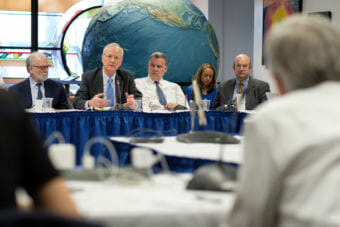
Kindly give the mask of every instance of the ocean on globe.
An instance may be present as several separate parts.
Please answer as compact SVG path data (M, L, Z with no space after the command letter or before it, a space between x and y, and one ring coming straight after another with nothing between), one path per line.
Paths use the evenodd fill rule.
M201 64L206 63L211 63L218 71L219 59L219 48L217 39L213 28L199 9L187 0L113 0L106 3L90 22L85 34L82 49L83 70L86 71L102 66L101 59L102 51L105 45L114 42L119 44L124 50L124 59L121 68L132 72L136 78L148 76L147 67L150 55L154 52L159 51L165 53L168 58L168 70L163 79L175 82L191 82L192 78Z

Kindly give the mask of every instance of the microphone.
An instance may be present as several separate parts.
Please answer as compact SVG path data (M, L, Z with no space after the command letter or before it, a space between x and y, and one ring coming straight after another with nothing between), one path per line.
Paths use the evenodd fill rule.
M218 93L221 97L222 96L224 102L223 103L225 104L222 104L222 101L220 104L216 109L217 110L230 111L235 110L234 107L233 102L232 104L232 100L231 98L227 104L227 100L225 96L220 90L219 88L217 91L217 95Z
M116 83L116 87L115 85L116 91L116 101L115 106L111 109L116 110L122 110L126 111L130 110L130 108L126 106L122 103L122 98L121 98L122 96L120 88L120 82L117 78Z
M62 171L61 172L62 176L70 180L101 181L107 180L111 180L118 176L120 170L119 167L119 158L117 152L112 144L108 138L104 137L94 137L87 141L85 145L83 156L81 160L82 168L78 168ZM103 152L99 150L96 150L96 158L90 153L92 146L97 143L101 144L108 149Z
M178 141L185 142L192 142L196 141L205 142L212 142L211 138L215 138L217 142L221 144L219 153L219 157L217 163L210 164L201 166L194 172L193 176L187 184L185 189L192 190L206 190L210 191L231 192L236 190L237 184L237 167L223 162L223 156L224 152L222 144L237 144L241 141L229 134L225 134L221 132L211 131L205 131L201 132L195 132L196 137L192 138L185 138L186 140L179 138L182 140L177 139ZM232 100L230 100L228 105L226 99L223 93L222 94L219 89L218 92L222 97L225 104L221 105L223 108L223 110L234 110L234 106L232 104ZM237 117L237 113L233 111L230 120L228 123L227 130L228 133L232 132L232 123Z
M192 131L188 133L179 134L176 138L177 141L187 143L209 143L232 144L237 144L241 142L236 138L228 134L222 133L224 132L206 130L202 131L193 131L194 127L193 126L191 127ZM195 79L192 83L193 85L194 102L198 105L198 114L199 122L200 126L206 126L207 122L204 111L202 109L200 104L201 100L201 96L199 88ZM229 121L228 125L232 123Z
M201 95L199 87L197 84L196 80L193 80L192 85L193 83L193 87L194 101L198 107L198 111L199 125L202 126L202 127L207 125L207 123L206 119L205 114L201 106Z
M116 95L117 93L116 100L119 105L120 103L121 105L121 95L120 86L120 82L117 78L116 83L117 87L116 85L117 90Z
M220 102L218 107L216 107L216 110L227 111L239 111L235 108L232 97L228 102L226 101L228 101L223 93L218 88L217 93L218 95L222 96L223 102ZM248 90L248 86L240 95L240 97L238 101L237 100L238 104L240 104L244 105L244 108L243 107L242 110L244 109L245 110L245 104L246 94ZM236 100L238 95L238 94L236 94L235 97Z

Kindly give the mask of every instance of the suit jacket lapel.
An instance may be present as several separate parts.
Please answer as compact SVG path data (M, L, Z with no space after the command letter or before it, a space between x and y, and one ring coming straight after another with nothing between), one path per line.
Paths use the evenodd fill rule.
M103 83L103 71L102 69L97 71L95 76L94 83L93 87L97 90L94 91L94 94L91 95L91 98L95 95L99 93L103 93L104 92Z
M251 77L249 77L247 89L246 94L246 107L247 109L251 108L252 104L252 103L256 97L255 96L255 89L253 81Z
M51 79L47 79L44 83L45 93L45 97L48 97L53 98L52 105L54 107L56 106L58 102L57 97L58 99L57 94L52 93L54 92L53 86L50 80Z
M26 103L29 109L30 108L32 107L32 97L30 84L30 80L28 79L26 79L23 85L24 97L24 104Z
M236 79L233 79L229 85L227 89L226 96L226 100L227 98L226 102L228 105L232 103L233 96L234 92L235 85L236 83Z
M115 86L115 94L117 103L122 103L121 96L122 96L121 92L123 89L123 80L119 70L116 71Z
M48 80L47 79L44 83L45 93L45 97L53 97L53 94L51 94L52 90L50 87L50 84Z

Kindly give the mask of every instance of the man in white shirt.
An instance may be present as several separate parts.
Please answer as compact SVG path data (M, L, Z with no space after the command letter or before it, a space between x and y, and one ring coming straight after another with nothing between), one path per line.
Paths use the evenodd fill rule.
M151 56L148 65L148 76L143 78L135 79L136 86L138 90L142 92L143 96L142 99L142 103L143 111L160 110L160 109L173 110L186 109L187 105L185 96L180 86L175 83L164 80L163 77L167 70L167 59L166 55L160 52L154 52Z
M340 55L340 31L329 21L320 17L305 15L294 15L284 20L273 27L266 41L267 59L281 97L272 100L257 109L257 113L251 116L245 121L244 136L244 162L240 173L239 184L234 205L227 221L230 227L272 227L276 226L285 227L321 227L340 226L340 198L339 194L340 176L340 113L340 65L338 64Z

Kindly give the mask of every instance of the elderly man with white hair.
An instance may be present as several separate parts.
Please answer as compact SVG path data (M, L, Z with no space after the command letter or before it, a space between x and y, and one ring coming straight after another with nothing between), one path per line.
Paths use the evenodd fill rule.
M340 96L340 30L333 25L327 20L319 17L307 15L294 15L277 24L272 30L266 40L266 50L270 68L277 85L279 92L282 96L258 108L256 114L249 117L245 122L244 137L244 162L240 171L239 180L239 187L236 193L236 199L228 219L228 226L237 227L272 227L276 226L285 227L315 227L340 226L340 198L339 194L340 176L340 114L339 100Z
M108 107L120 107L118 108L126 107L133 110L135 106L135 100L142 97L141 92L136 87L133 74L120 68L123 61L124 50L118 43L110 43L104 47L101 59L103 66L83 73L80 87L76 94L74 102L74 107L77 109L84 109Z
M56 109L68 109L69 107L66 96L64 88L61 84L53 80L48 79L49 65L48 60L45 54L40 52L33 52L26 60L26 67L27 71L30 75L27 79L21 82L10 87L9 91L19 98L24 108L31 108L35 106L35 100L45 98L53 98L52 107Z

